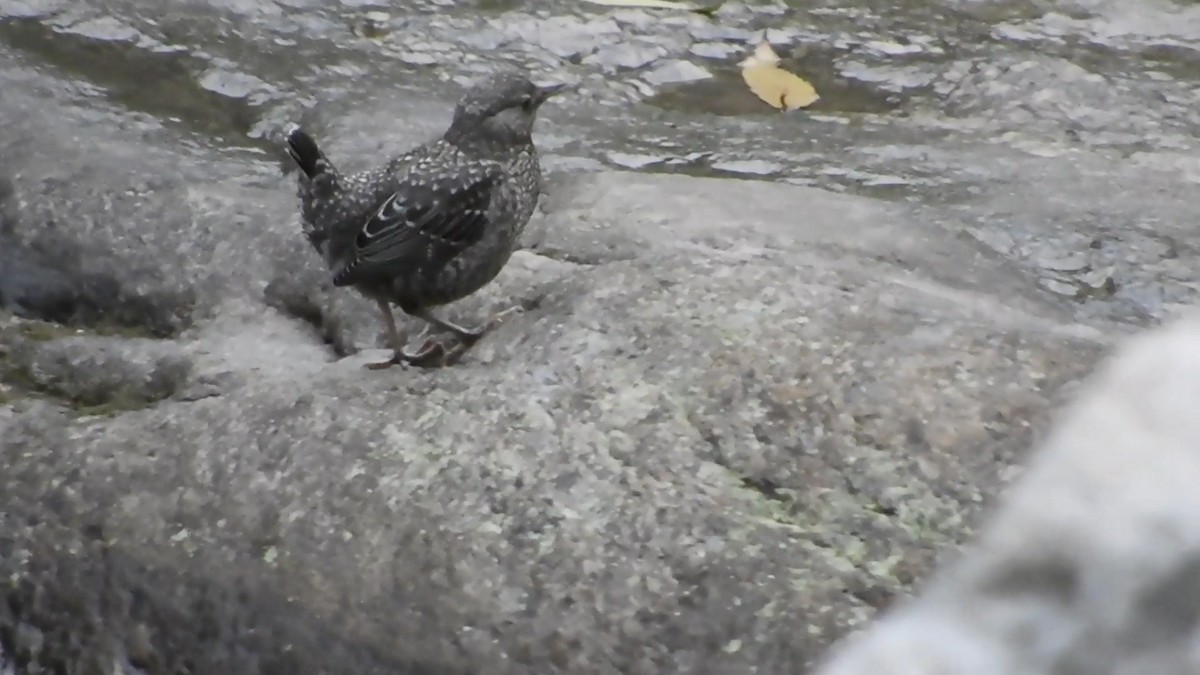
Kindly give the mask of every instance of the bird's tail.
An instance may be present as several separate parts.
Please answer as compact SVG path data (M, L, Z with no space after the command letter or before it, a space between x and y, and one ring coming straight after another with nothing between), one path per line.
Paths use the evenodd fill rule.
M315 140L298 126L293 126L287 134L286 143L288 153L300 168L310 180L327 173L330 177L336 177L337 171L319 148Z

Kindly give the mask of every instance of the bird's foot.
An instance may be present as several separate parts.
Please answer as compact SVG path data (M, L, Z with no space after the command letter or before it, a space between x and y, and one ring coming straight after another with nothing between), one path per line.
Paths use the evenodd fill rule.
M445 332L425 339L417 350L412 352L406 350L398 353L397 357L407 363L421 367L444 366L457 362L458 358L490 331L502 324L511 314L523 311L523 307L515 306L494 315L482 325L473 329L468 329L438 318L428 313L418 315L429 323ZM429 333L431 328L428 324L419 337L418 341Z
M486 325L486 330L491 330L500 326L511 316L523 313L526 310L520 305L514 305L493 315L488 321Z
M423 327L421 332L416 336L415 341L425 341L421 343L423 346L428 344L429 340L427 337L431 331L431 327L427 322Z
M462 349L458 346L462 341L446 336L427 338L416 351L402 351L402 357L407 363L420 367L431 367L448 364L450 358L457 355Z
M486 334L502 325L511 315L521 313L525 310L520 305L516 305L492 315L489 319L480 326L472 330L462 332L458 334L459 339L467 347L471 346Z
M364 365L365 368L371 370L382 370L387 369L393 366L406 363L408 360L403 352L393 352L392 358L379 362L371 362Z

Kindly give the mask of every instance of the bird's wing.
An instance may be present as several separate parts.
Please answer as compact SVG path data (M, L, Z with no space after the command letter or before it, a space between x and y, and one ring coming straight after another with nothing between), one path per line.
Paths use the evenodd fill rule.
M355 236L353 256L335 276L334 283L339 286L351 284L360 279L395 270L399 266L427 259L448 258L481 239L489 223L489 204L501 176L500 165L492 163L461 164L448 166L435 173L416 171L380 204Z

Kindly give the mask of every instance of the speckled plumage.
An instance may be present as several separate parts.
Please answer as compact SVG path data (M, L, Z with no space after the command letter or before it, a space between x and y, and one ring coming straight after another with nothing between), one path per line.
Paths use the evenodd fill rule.
M456 107L453 121L443 137L416 148L376 168L347 176L339 173L307 134L295 127L288 134L287 149L300 168L299 191L304 234L326 262L336 286L351 286L380 305L396 355L392 362L417 360L402 350L389 305L458 335L465 344L477 339L486 329L467 330L433 316L429 309L467 297L494 279L509 259L540 195L541 171L531 136L538 106L561 87L538 88L521 75L506 73L493 77L468 91Z

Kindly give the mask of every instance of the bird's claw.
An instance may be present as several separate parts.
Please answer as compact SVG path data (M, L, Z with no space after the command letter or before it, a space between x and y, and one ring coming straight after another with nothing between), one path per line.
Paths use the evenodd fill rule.
M397 350L388 361L366 364L367 369L380 370L400 364L405 364L421 367L445 366L453 363L486 334L501 325L509 316L523 311L522 306L513 306L494 315L481 327L473 331L465 331L460 334L452 333L426 338L415 351ZM430 331L428 326L417 338L424 338Z
M523 313L525 309L519 305L515 305L495 314L489 319L485 325L485 332L495 329L504 323L511 315Z
M387 360L379 362L372 362L365 364L364 368L371 370L382 370L387 369L393 366L406 363L408 360L403 352L394 352L391 358Z
M481 326L473 330L460 334L459 337L462 343L466 346L471 346L485 335L502 325L510 315L521 313L525 310L518 304L493 315Z
M464 348L460 341L452 345L447 345L445 338L438 338L434 337L425 340L415 352L404 351L402 355L406 362L419 367L429 367L445 365L454 357L460 354Z

